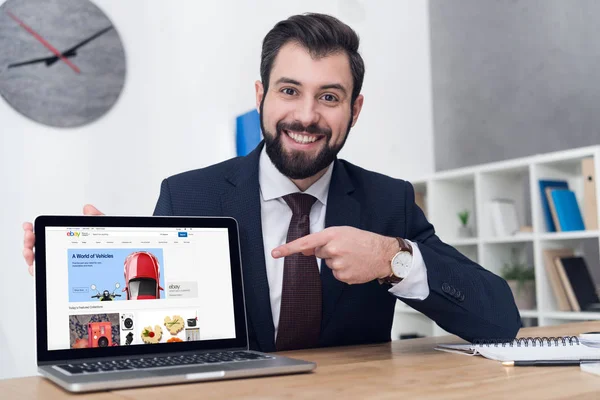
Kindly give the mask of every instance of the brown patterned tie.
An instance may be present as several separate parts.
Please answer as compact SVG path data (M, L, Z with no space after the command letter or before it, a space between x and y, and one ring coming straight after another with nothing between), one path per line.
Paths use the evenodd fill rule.
M322 296L320 274L315 256L306 256L299 252L284 258L284 272L280 314L276 344L277 351L315 347L318 343L320 331L322 308ZM313 196L301 193L294 193L283 197L293 213L287 236L287 243L310 234L310 222L309 217L311 208L316 200Z

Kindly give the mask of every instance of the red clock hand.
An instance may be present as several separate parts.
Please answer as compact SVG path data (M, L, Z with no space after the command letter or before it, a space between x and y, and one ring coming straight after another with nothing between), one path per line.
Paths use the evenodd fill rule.
M80 69L69 60L65 57L55 48L48 42L36 32L13 14L7 10L7 14L16 22L23 28L33 36L49 50L58 57L77 73L79 74L81 72Z

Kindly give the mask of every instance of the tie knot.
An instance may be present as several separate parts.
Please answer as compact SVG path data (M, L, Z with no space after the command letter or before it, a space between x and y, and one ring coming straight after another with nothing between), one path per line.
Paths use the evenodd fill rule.
M283 198L291 209L294 215L310 215L310 211L312 206L317 199L311 195L302 193L295 193L283 196Z

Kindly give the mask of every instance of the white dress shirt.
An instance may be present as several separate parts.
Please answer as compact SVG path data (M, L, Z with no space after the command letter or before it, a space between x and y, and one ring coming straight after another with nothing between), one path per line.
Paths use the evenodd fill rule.
M293 213L282 197L288 194L301 192L292 181L277 170L263 148L260 156L259 169L259 181L261 196L261 217L263 241L271 307L276 339L278 329L284 270L284 258L274 259L271 255L271 251L275 248L286 243L287 233ZM389 290L393 295L404 298L423 300L429 295L426 267L419 249L416 243L410 242L413 248L413 263L408 276ZM332 163L324 175L304 192L313 196L317 199L310 210L310 233L322 231L325 226L325 217L328 194L333 168ZM318 269L321 270L321 260L317 258Z

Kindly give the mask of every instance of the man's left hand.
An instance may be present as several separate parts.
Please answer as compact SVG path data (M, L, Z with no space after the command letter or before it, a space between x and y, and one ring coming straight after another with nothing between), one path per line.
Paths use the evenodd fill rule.
M385 278L391 274L390 260L398 250L398 244L397 239L350 227L329 227L320 232L308 235L273 249L271 254L276 259L300 252L306 255L314 255L319 258L324 259L327 265L332 271L335 278L349 284L356 284L365 283L380 278Z

